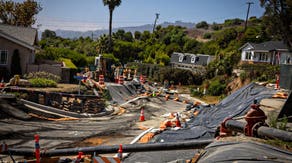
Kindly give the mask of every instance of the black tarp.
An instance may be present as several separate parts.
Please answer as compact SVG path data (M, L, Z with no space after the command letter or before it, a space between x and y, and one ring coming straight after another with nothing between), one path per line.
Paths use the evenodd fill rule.
M243 116L250 109L250 105L256 100L260 101L262 99L271 97L275 94L275 90L269 89L263 86L258 85L254 83L245 86L235 92L224 99L217 105L213 106L200 107L200 111L197 117L194 118L187 122L185 126L188 126L182 130L174 131L166 131L156 136L153 140L155 142L170 142L183 140L198 139L214 137L215 132L217 128L224 119L228 117L234 117Z
M117 102L119 104L125 103L128 100L134 96L136 96L137 95L135 86L131 83L127 83L129 84L119 85L121 84L115 84L107 85L107 89L108 89L113 101Z
M287 151L282 150L269 145L260 143L252 142L215 142L205 147L205 148L198 162L199 163L222 162L239 162L237 163L244 162L292 162L292 153Z

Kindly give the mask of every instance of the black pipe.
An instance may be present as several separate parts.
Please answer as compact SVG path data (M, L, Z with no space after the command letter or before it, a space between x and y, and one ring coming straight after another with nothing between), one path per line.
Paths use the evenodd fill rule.
M265 138L278 139L283 141L292 142L292 132L288 132L288 131L281 130L274 128L272 128L264 126L260 126L255 132L256 133L258 137ZM233 130L239 132L244 132L244 128L246 124L246 122L242 122L233 120L227 120L225 124L225 127L228 129Z
M225 123L225 127L233 131L242 132L244 132L244 128L246 124L247 123L243 122L232 120L227 120Z
M193 149L202 148L213 142L213 139L206 139L204 140L197 140L178 142L159 143L137 144L127 144L123 145L123 152L140 152L151 151L172 150ZM41 155L43 157L62 156L66 156L75 155L79 153L77 152L82 152L85 154L93 154L95 151L97 154L101 154L116 153L119 149L119 145L113 145L111 146L107 146L85 147L75 148L59 149L43 151L42 150ZM27 156L34 156L34 150L30 149L9 149L9 151L12 155Z
M263 126L259 128L258 127L257 134L260 137L267 137L275 139L279 139L283 141L290 142L292 142L292 132L289 132L282 130L271 128L264 126Z

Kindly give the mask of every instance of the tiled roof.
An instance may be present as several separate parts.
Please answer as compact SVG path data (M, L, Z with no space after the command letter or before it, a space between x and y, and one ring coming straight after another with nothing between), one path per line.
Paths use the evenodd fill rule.
M22 42L30 46L34 46L37 38L37 30L33 28L27 27L23 27L15 26L0 24L0 33L2 33L6 35L11 37L12 38Z

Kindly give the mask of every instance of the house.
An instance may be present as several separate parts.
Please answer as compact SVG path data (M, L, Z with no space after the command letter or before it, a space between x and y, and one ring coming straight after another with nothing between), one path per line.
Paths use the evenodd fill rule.
M171 66L176 68L191 69L199 67L207 66L209 64L211 60L211 56L209 55L198 54L182 53L174 52L171 56L170 62Z
M33 28L27 27L21 27L8 25L0 24L0 61L1 77L5 76L8 77L10 76L8 74L12 75L11 72L11 65L15 64L16 63L12 63L12 56L17 53L18 53L19 57L21 70L22 74L27 73L28 71L28 65L33 64L35 61L35 55L37 39L37 30Z
M284 43L280 41L267 41L269 42L258 43L260 44L252 43L247 43L242 46L239 50L241 50L241 60L243 64L245 62L250 63L268 63L273 65L284 64L291 64L292 62L292 54Z

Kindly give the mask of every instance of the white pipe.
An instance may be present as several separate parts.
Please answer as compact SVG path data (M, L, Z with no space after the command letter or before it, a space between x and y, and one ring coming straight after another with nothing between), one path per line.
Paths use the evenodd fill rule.
M134 144L135 143L140 139L146 134L155 128L152 127L148 129L143 132L136 137L135 138L135 139L130 142L130 144ZM130 153L124 153L122 154L123 158L127 157ZM117 155L116 153L114 157L118 157L118 153Z

